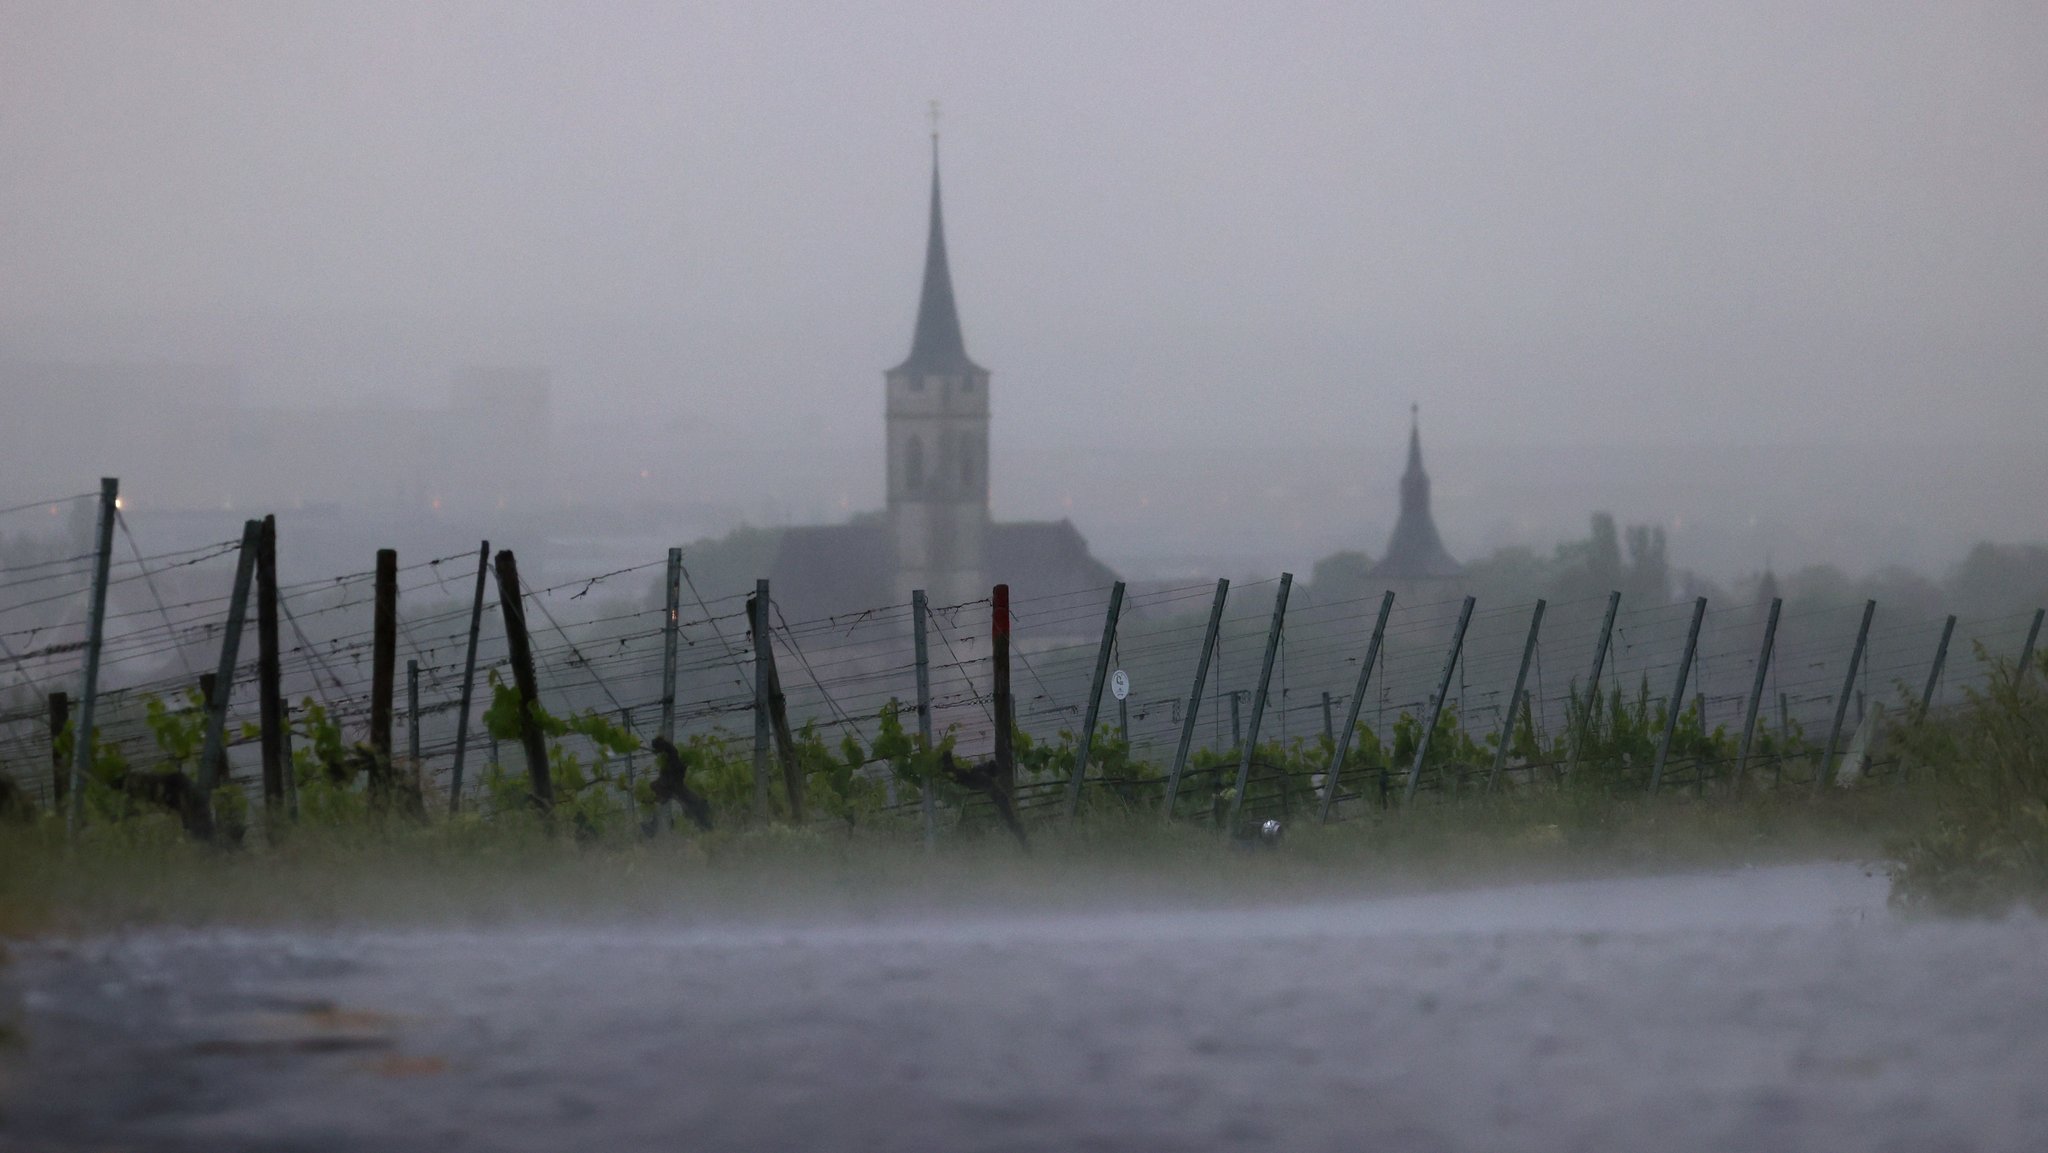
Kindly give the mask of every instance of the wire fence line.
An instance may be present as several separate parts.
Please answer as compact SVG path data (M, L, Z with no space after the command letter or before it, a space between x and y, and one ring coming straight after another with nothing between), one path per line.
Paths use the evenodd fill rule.
M1595 685L1590 682L1606 597L1548 603L1533 646L1527 643L1535 601L1480 604L1471 614L1441 702L1436 699L1462 597L1445 583L1399 588L1358 713L1354 753L1397 773L1402 730L1436 713L1461 763L1429 766L1425 789L1462 788L1503 732L1524 731L1504 771L1512 784L1562 771L1553 749L1584 718L1589 694L1654 717L1677 711L1702 733L1737 731L1751 710L1767 604L1708 604L1683 678L1679 673L1694 606L1684 601L1620 606ZM537 619L531 646L543 704L558 716L598 711L651 738L673 636L677 732L743 734L753 727L756 651L745 591L701 590L683 569L690 596L671 629L657 592L659 560L521 590ZM1073 742L1093 699L1101 704L1097 785L1154 789L1184 730L1214 585L1187 583L1140 588L1125 598L1108 656L1131 686L1126 698L1090 697L1111 589L1064 589L1009 601L1015 724L1035 742ZM191 708L194 675L217 664L238 540L145 555L129 537L126 557L111 557L109 586L130 586L107 611L98 739L154 754L146 700ZM1812 774L1812 746L1843 710L1853 731L1880 705L1914 704L1929 677L1945 620L1877 612L1844 704L1861 605L1834 605L1781 614L1758 708L1758 730L1777 739L1762 771ZM909 602L816 617L773 601L767 630L793 725L867 745L885 708L915 706L917 677ZM47 802L55 787L48 692L76 692L85 644L80 616L49 609L81 598L93 556L38 559L0 572L0 762L29 794ZM1381 596L1293 597L1281 621L1259 740L1313 766L1350 710ZM374 568L280 586L280 675L286 699L320 704L352 741L366 736L372 709ZM400 731L418 730L422 776L445 789L452 766L469 628L473 548L399 566L399 663L416 662L422 683L416 713L395 702ZM1220 786L1252 719L1278 577L1231 586L1193 727L1199 770ZM994 745L992 597L928 608L932 724L968 759L986 759ZM1958 621L1932 704L1952 705L2017 655L2038 616L2023 612ZM229 782L254 788L257 652L247 633L226 684ZM486 744L478 718L507 674L508 649L498 602L486 595L478 648L471 748ZM1680 754L1665 779L1680 788L1727 768ZM1019 807L1050 807L1057 780L1023 781ZM1367 798L1370 782L1350 780L1345 799Z

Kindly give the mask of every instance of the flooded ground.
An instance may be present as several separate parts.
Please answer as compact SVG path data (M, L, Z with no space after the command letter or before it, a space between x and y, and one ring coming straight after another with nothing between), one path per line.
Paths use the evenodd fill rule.
M0 976L26 1038L7 1059L1 1144L28 1149L1211 1149L2038 1150L2048 1129L2048 927L2030 916L1998 923L1899 923L1884 910L1885 878L1832 864L1276 907L1048 916L963 915L865 922L381 932L145 932L62 946L20 946Z

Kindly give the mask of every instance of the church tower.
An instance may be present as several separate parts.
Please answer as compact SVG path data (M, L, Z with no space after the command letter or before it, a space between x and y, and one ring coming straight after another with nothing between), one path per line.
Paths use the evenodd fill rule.
M924 588L934 605L959 603L988 595L989 481L989 373L968 358L950 276L942 222L937 136L934 132L927 254L912 346L908 359L886 372L887 516L893 553L893 595L906 601L912 589Z
M1458 576L1463 569L1448 553L1441 541L1431 510L1430 481L1423 465L1419 434L1419 405L1411 408L1411 430L1406 467L1400 482L1400 509L1396 525L1388 543L1386 554L1373 570L1373 576L1392 582L1429 582Z

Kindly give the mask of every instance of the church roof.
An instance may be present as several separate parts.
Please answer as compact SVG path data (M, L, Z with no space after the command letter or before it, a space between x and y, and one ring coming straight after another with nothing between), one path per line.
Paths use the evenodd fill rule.
M774 597L792 620L855 614L893 603L891 540L888 524L879 520L863 520L839 525L786 528L770 573ZM1087 542L1069 520L1051 522L1015 522L990 524L986 560L990 581L1010 584L1015 600L1109 587L1118 576L1090 552Z
M1430 504L1430 482L1423 465L1418 420L1412 423L1406 468L1400 482L1401 503L1399 517L1383 558L1371 571L1375 578L1409 580L1457 576L1463 568L1445 549L1433 520Z
M908 359L891 371L897 373L954 373L981 370L967 355L949 267L943 226L937 140L934 134L927 252L912 348Z

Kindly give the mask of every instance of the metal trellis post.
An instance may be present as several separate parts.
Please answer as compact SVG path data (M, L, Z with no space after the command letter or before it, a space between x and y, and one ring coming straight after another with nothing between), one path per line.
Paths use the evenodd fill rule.
M1775 636L1782 608L1782 598L1773 598L1769 606L1762 643L1757 660L1752 688L1747 700L1737 764L1733 784L1734 789L1738 791L1743 787L1750 758L1759 710L1773 655Z
M1318 823L1327 823L1332 815L1340 784L1341 771L1356 730L1360 711L1368 692L1373 671L1378 659L1395 594L1391 589L1384 594L1354 689L1347 706L1344 725L1336 734L1331 760L1325 774L1325 791Z
M1194 737L1201 698L1211 663L1229 588L1228 579L1219 579L1217 585L1175 754L1169 772L1164 801L1164 818L1171 822L1181 777L1186 764Z
M1707 604L1706 597L1697 597L1695 603L1673 690L1666 704L1666 724L1653 765L1648 789L1653 795L1659 788L1683 704L1686 686L1697 649L1698 638Z
M474 587L456 724L456 734L451 781L449 811L452 816L460 811L470 714L472 708L476 665L490 556L490 546L487 539L480 544L478 567Z
M1282 572L1276 596L1275 605L1259 676L1254 694L1249 728L1240 751L1240 764L1229 808L1226 828L1232 835L1236 832L1246 792L1271 678L1284 625L1285 614L1291 588L1292 573Z
M1118 580L1112 586L1083 723L1077 742L1075 766L1068 786L1067 813L1070 818L1077 814L1100 708L1100 702L1115 641L1119 617L1126 585Z
M79 717L75 735L66 824L67 838L75 837L83 812L84 781L91 766L99 669L103 645L107 590L119 488L118 478L102 478L96 532L93 578L90 597L88 633Z
M1500 734L1496 755L1487 783L1488 792L1495 788L1504 768L1513 732L1514 723L1521 704L1524 687L1537 645L1540 627L1546 606L1545 600L1539 598L1535 603L1522 657L1508 699L1508 706Z
M1870 627L1876 606L1875 600L1868 600L1865 605L1843 685L1836 702L1836 708L1822 756L1815 775L1813 792L1817 797L1821 790L1832 778L1831 767L1855 688L1855 680L1866 646Z
M1449 690L1450 681L1458 664L1464 638L1475 603L1475 597L1467 596L1463 600L1437 690L1428 705L1415 756L1409 772L1404 795L1404 803L1412 802L1417 790L1421 774L1439 717Z
M1573 732L1566 768L1567 775L1576 768L1583 749L1583 745L1599 705L1601 689L1600 682L1609 648L1621 594L1618 590L1610 592L1589 676L1587 700Z

